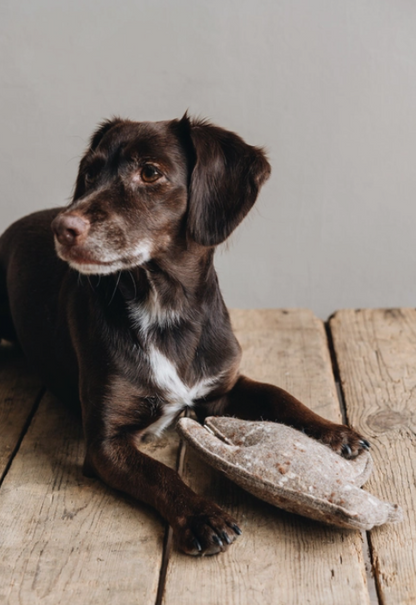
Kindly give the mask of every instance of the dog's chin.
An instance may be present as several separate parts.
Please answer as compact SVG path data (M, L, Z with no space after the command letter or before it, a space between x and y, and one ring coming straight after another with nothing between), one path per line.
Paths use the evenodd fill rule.
M121 259L110 262L90 262L92 261L84 262L76 261L68 259L64 259L69 265L73 269L82 274L91 275L107 275L120 272L119 271L132 269L143 265L147 260L142 257L137 257L133 259Z
M146 246L135 250L136 254L134 255L105 260L105 258L99 260L94 258L90 253L85 253L75 252L73 249L65 250L63 246L56 242L55 246L58 257L69 265L73 269L82 274L89 275L109 275L120 271L132 269L142 265L150 260L150 249Z
M115 261L111 263L106 263L78 262L71 260L65 260L71 268L82 274L89 275L109 275L124 270L130 269L141 265L142 263L138 262L127 263L120 261Z

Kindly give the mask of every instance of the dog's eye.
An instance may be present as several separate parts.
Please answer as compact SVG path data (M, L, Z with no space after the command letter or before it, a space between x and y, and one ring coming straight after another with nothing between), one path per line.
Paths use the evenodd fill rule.
M96 171L89 169L84 175L85 180L87 184L91 184L95 179L97 175Z
M146 164L141 170L140 175L143 181L148 183L152 183L158 180L162 175L160 172L154 165L150 164Z

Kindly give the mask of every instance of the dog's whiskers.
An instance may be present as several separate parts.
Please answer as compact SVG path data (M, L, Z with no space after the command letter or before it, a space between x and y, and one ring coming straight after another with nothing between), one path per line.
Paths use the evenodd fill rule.
M118 277L116 281L115 287L113 291L112 295L108 304L109 306L113 300L119 284L121 276L121 271L118 272Z
M133 276L132 272L129 270L128 272L130 276L133 283L134 289L134 297L136 300L137 296L137 292L136 283Z

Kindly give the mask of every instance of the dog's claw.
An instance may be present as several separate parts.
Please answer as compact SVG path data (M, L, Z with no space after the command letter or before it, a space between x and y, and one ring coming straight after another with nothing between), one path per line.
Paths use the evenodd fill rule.
M342 454L348 456L346 457L350 457L352 453L352 451L351 447L347 444L343 444L341 448Z
M241 535L242 534L242 530L235 524L233 524L232 523L231 528L237 535Z
M199 541L195 538L193 539L193 543L196 549L199 553L202 552L202 547Z
M213 534L212 538L213 542L217 544L222 548L224 547L224 545L222 541L217 534Z
M363 439L359 441L359 443L362 448L368 451L369 450L371 446L369 442L367 440Z
M202 556L218 554L227 550L230 545L234 542L241 533L233 518L226 512L213 503L206 503L206 509L184 518L175 531L177 544L186 553L195 556Z

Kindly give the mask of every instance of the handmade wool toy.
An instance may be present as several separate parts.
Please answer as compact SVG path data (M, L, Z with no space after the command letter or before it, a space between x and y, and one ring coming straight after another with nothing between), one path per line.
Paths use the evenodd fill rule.
M372 470L372 458L366 450L353 460L346 460L323 444L288 426L271 422L253 422L227 417L211 417L206 419L204 427L190 418L181 418L178 423L178 431L205 461L252 494L285 510L338 526L366 530L385 523L401 521L402 511L397 505L382 501L362 489Z

